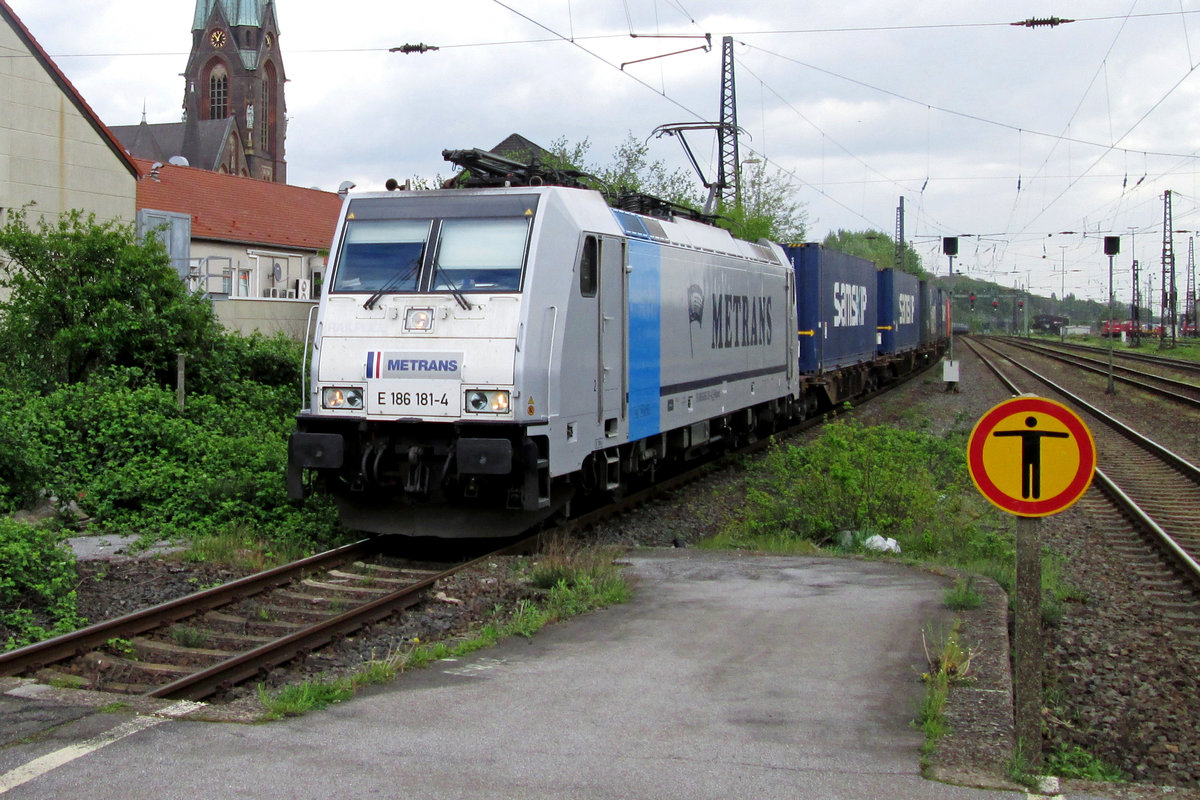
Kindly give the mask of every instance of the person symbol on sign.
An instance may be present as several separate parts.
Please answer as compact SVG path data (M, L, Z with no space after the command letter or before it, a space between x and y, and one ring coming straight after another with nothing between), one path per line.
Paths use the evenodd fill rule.
M993 432L994 437L1021 437L1022 441L1022 499L1039 499L1041 492L1041 439L1046 438L1070 438L1070 434L1065 432L1011 430ZM1031 429L1037 427L1038 421L1033 415L1025 418L1025 425Z

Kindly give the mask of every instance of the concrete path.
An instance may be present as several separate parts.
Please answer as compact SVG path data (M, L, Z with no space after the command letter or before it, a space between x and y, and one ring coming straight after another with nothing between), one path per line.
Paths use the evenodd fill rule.
M922 734L910 725L922 692L921 627L947 618L941 578L888 562L748 556L678 550L641 552L629 558L637 584L634 602L548 628L531 640L511 640L458 662L442 662L318 713L261 726L172 721L136 726L128 715L94 714L65 724L48 735L0 749L0 797L9 798L87 797L91 800L276 798L537 798L695 800L706 798L855 798L1025 798L1025 793L976 790L925 781L918 772Z

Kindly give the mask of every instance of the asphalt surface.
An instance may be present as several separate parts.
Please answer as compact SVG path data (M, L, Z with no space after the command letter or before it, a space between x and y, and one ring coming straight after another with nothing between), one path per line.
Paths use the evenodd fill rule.
M113 696L65 692L3 678L0 689L0 795L9 798L223 799L228 798L577 798L581 800L743 798L847 799L878 798L1025 798L1026 792L971 789L928 781L919 775L921 733L911 725L922 691L921 627L950 619L942 602L945 579L885 561L763 557L678 550L640 552L628 558L637 585L633 602L549 627L530 640L512 639L461 661L441 662L317 713L259 725L192 721L193 706L145 701L118 714L104 708Z

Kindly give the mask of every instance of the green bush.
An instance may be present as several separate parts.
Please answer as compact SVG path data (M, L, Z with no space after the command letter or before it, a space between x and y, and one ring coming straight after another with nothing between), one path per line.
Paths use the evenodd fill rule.
M44 448L32 432L33 428L27 403L27 395L0 388L0 513L9 512L34 505L44 487L47 473Z
M138 369L95 373L83 382L63 386L37 400L36 436L49 454L49 489L60 498L74 498L96 531L137 534L152 539L211 535L248 528L263 538L310 543L333 535L333 511L318 499L299 510L287 503L285 486L286 442L296 404L295 392L245 381L229 382L223 396L191 396L180 412L173 390L147 384Z
M179 351L193 357L210 351L222 332L208 299L188 292L156 236L138 242L132 227L113 222L100 223L76 210L62 215L55 221L40 220L34 228L27 224L23 209L14 209L0 230L0 253L8 254L0 274L0 285L11 293L0 305L0 351L6 354L4 377L13 388L40 389L86 379L92 372L112 367L139 367L165 382L171 380Z
M256 331L248 336L228 332L216 339L208 350L197 355L187 366L187 385L189 392L220 396L228 392L230 387L247 382L288 391L288 415L297 410L301 400L301 368L305 350L300 343L282 333L266 336Z
M957 436L946 439L918 432L839 421L826 425L818 439L804 446L775 447L754 470L747 498L747 511L740 530L744 536L785 535L823 545L835 544L840 532L849 531L859 540L872 532L898 540L906 554L932 556L965 546L966 534L960 521L968 479L963 444Z
M0 632L4 633L5 650L75 629L82 621L77 617L75 585L76 579L74 555L58 533L7 518L0 517L0 606Z

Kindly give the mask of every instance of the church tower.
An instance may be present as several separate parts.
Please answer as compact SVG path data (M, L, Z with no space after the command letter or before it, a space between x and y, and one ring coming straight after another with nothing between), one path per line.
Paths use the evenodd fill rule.
M185 72L185 126L183 152L189 158L201 148L202 127L197 123L208 120L230 120L223 135L234 141L227 141L221 170L269 181L286 182L285 138L286 134L285 75L281 56L274 0L196 0L192 48Z

